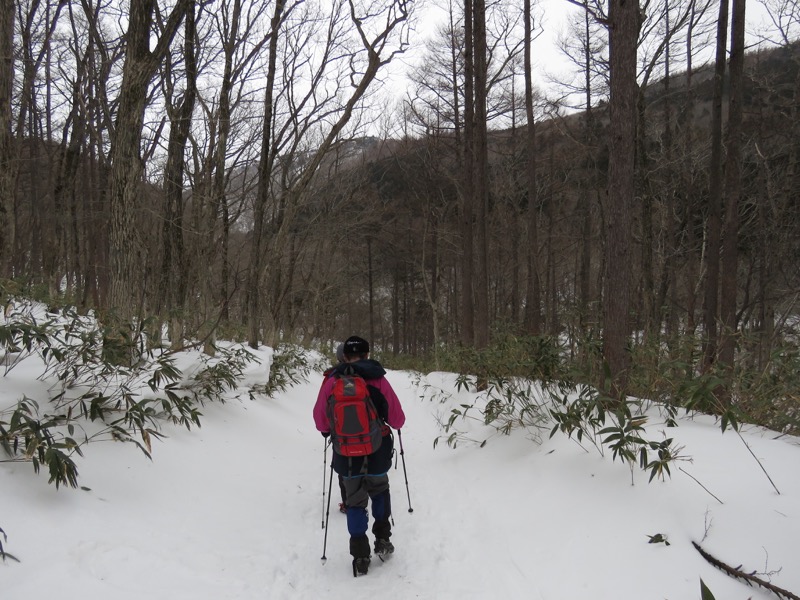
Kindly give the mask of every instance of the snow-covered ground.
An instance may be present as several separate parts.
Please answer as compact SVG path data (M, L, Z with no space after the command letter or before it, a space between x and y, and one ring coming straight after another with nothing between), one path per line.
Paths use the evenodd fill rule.
M69 600L356 598L411 599L540 599L699 600L701 577L719 600L774 599L769 592L732 579L706 562L690 543L695 540L716 558L800 595L800 446L797 439L747 426L742 433L758 462L734 431L723 434L711 417L681 418L679 427L666 431L693 461L673 465L673 478L647 484L648 473L631 470L558 434L536 444L525 430L492 437L484 447L463 442L454 449L432 442L441 433L436 422L471 394L454 392L454 376L434 373L424 380L454 393L446 402L424 398L410 373L390 371L388 377L402 400L407 417L403 438L412 513L401 462L391 473L396 554L386 563L374 562L367 577L352 577L345 518L331 507L326 557L323 563L323 444L310 415L321 378L317 375L273 399L235 391L227 403L205 405L200 430L165 426L166 440L154 442L151 462L134 445L108 441L89 444L78 461L80 489L55 489L28 464L0 463L0 525L7 534L4 548L22 561L0 564L0 596L5 600L57 597ZM42 365L31 359L6 374L0 388L0 409L26 395L41 398L47 384L36 380ZM265 382L268 369L264 365L251 367L248 383ZM660 438L661 422L655 415L648 429L649 438ZM473 424L473 435L481 440L492 432ZM665 535L670 544L648 542L655 534ZM759 460L781 493L777 493L759 465Z

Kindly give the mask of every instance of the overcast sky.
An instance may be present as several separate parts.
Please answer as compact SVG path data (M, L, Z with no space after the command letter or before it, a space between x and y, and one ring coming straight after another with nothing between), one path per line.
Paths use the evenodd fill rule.
M534 84L546 88L545 74L557 76L564 74L571 68L557 44L558 36L565 28L569 16L582 10L567 0L535 0L535 9L542 31L534 44L534 78L539 80ZM405 77L402 73L419 58L424 47L424 41L432 35L437 22L443 21L446 17L445 10L436 6L437 0L424 0L417 5L417 30L412 39L412 47L398 63L395 75L391 76L392 86L397 88L400 96L405 84ZM765 9L761 1L749 0L747 4L748 35L752 49L762 37L758 35L771 27ZM710 48L711 55L704 60L712 60L714 48ZM716 6L711 9L717 11Z

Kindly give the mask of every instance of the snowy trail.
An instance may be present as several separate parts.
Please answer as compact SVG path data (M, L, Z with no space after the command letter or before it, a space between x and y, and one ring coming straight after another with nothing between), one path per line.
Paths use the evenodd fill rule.
M795 541L800 537L800 447L795 440L752 428L746 439L782 488L777 496L735 435L721 436L712 419L698 418L670 431L695 459L684 466L726 502L722 506L688 477L675 473L671 481L646 484L646 474L637 473L634 487L629 470L560 436L535 444L524 431L494 438L483 448L463 443L455 450L432 442L440 434L436 416L447 415L452 405L421 399L409 373L391 372L387 375L402 401L407 417L403 438L413 512L409 513L402 466L390 472L397 552L386 565L375 560L367 577L352 578L344 515L331 511L325 566L321 563L323 439L314 428L311 411L320 382L319 375L274 399L251 400L246 394L223 405L206 405L200 430L164 429L170 438L154 446L152 463L130 444L90 445L79 463L81 490L56 490L26 464L0 464L0 525L9 536L3 546L23 561L0 566L0 598L18 600L56 595L67 600L187 600L381 597L387 600L534 599L683 600L699 598L700 576L720 600L766 600L770 595L732 580L703 561L688 542L706 537L706 548L737 565L772 572L772 583L799 593L800 577ZM672 545L647 544L647 534L668 534ZM451 404L469 399L463 393L454 395Z

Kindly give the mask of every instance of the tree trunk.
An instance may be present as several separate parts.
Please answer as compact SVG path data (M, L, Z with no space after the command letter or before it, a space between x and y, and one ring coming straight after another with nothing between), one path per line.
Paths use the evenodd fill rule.
M112 146L112 166L110 180L111 213L110 232L111 290L109 307L116 311L118 317L126 320L137 315L143 316L145 294L144 267L146 260L146 252L136 220L138 201L142 188L143 166L140 148L148 86L192 0L178 0L153 51L150 50L150 37L156 0L141 0L131 3L127 36L127 50L119 96L119 104Z
M472 183L473 170L475 165L474 146L475 119L474 108L474 58L473 11L472 0L464 0L464 54L465 68L464 85L464 104L463 171L462 175L461 196L462 203L461 216L462 253L461 257L462 273L462 289L461 340L463 345L470 346L474 343L475 331L474 276L473 270L474 258L474 211Z
M526 299L525 306L525 331L537 337L542 331L541 300L538 253L538 193L536 127L533 100L532 67L532 41L533 19L531 12L531 0L524 0L524 60L525 104L527 123L526 133L527 149L526 164L527 182L528 240L527 254L528 258Z
M717 46L712 105L711 128L711 153L709 171L709 194L705 257L706 263L706 277L703 312L703 322L705 330L703 343L704 369L710 369L717 357L718 325L717 320L719 291L721 220L723 151L722 138L722 119L723 87L727 54L727 33L729 0L720 0L716 42Z
M722 244L720 290L720 308L721 326L719 362L726 372L726 386L719 399L725 404L730 404L736 341L737 277L738 259L739 201L741 193L742 129L742 95L745 31L745 10L746 0L733 0L732 9L732 17L729 106L726 139L725 194L725 207L724 236Z
M193 4L186 14L183 57L186 71L185 89L178 105L169 108L170 128L167 151L167 161L164 174L164 200L165 214L163 222L162 288L165 292L166 310L170 323L170 338L173 349L180 346L183 340L184 320L182 316L186 297L188 268L184 251L183 202L185 167L185 150L190 133L197 92L196 84L197 70L195 54L196 34L195 12ZM171 104L173 99L167 97L166 102Z
M474 38L474 126L475 160L473 172L473 190L476 214L477 270L475 281L475 344L478 349L485 348L489 345L490 314L489 307L488 210L488 195L487 86L486 6L484 0L473 0Z
M637 46L640 24L639 3L628 0L611 0L609 9L610 85L610 103L609 176L605 215L605 229L606 233L603 308L604 321L603 336L603 353L610 379L605 389L615 400L622 401L626 391L629 365L631 282L632 261L631 257L632 213L634 193L636 128L637 69Z
M14 201L14 194L16 178L16 165L11 123L13 118L11 109L14 75L14 54L13 49L15 4L14 0L0 0L0 277L8 277L12 275L12 257L15 244Z
M221 229L220 258L221 264L219 297L222 303L221 319L226 322L229 318L228 300L229 294L229 257L230 219L226 186L226 160L231 129L231 106L234 81L234 60L240 38L241 0L235 0L229 9L230 15L228 22L229 29L223 38L224 66L222 81L220 86L216 148L214 159L214 172L211 195L213 199L212 206L221 208Z
M669 343L677 331L677 317L675 308L677 304L675 273L676 269L675 265L678 242L678 223L675 215L677 207L672 207L677 197L672 181L678 178L668 176L669 183L664 203L665 207L664 214L662 221L665 231L665 255L663 259L663 266L656 306L658 327L654 331L660 331L660 325L664 320L666 335ZM665 48L664 59L665 76L664 81L664 148L667 164L670 165L668 173L677 175L672 166L674 162L673 110L671 96L671 47L668 43ZM667 6L665 13L668 32L670 14Z
M261 153L258 170L258 186L254 209L254 220L247 288L248 294L248 317L249 345L254 349L259 347L261 327L260 310L260 282L263 260L263 243L266 208L269 199L274 153L272 146L273 98L277 67L278 32L281 24L285 0L277 0L275 6L270 28L269 54L265 93Z
M392 273L393 277L392 296L392 310L391 314L392 320L392 353L395 357L401 352L401 317L400 296L401 288L400 284L401 276L399 266L395 266Z
M692 175L693 166L692 159L694 144L693 132L694 126L691 116L694 112L694 94L692 90L692 74L693 64L692 59L693 47L692 40L694 17L692 17L686 39L686 78L684 88L686 104L680 115L678 124L681 134L681 144L683 157L681 164L680 194L683 201L682 213L686 226L686 254L684 284L684 292L686 296L686 335L694 336L696 329L696 312L697 292L699 283L697 274L700 266L700 262L694 225L695 217L696 195Z
M369 313L368 318L369 338L374 344L375 336L374 311L374 292L373 269L372 240L369 236L367 239L367 272L368 294L368 309Z

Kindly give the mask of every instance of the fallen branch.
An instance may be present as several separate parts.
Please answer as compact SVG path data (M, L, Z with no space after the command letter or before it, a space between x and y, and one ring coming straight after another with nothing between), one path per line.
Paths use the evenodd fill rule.
M778 495L781 495L781 493L777 487L767 471L750 446L741 434L738 428L733 428L753 458L755 459L759 466L766 476Z
M750 587L754 583L776 594L779 598L783 598L787 600L800 600L800 597L788 591L774 585L759 578L754 575L755 572L749 574L741 571L741 566L734 568L713 557L700 547L696 542L691 542L695 548L707 561L733 578L744 580Z
M692 479L721 504L724 504L724 502L711 492L696 478L681 467L679 467L679 470L684 473Z

